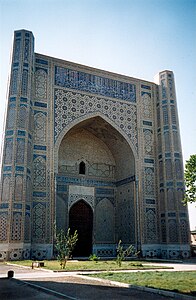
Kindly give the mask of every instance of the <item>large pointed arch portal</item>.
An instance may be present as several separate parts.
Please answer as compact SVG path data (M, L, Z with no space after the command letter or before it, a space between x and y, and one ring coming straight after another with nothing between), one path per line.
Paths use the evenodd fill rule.
M78 233L78 240L75 248L73 252L73 256L89 256L92 252L92 243L93 221L93 213L92 209L89 204L88 204L83 200L81 200L72 205L70 209L69 214L69 227L71 231L72 235L76 229Z
M100 256L110 256L115 255L116 243L121 239L124 244L135 244L137 239L136 234L136 212L135 183L134 181L136 169L135 164L135 155L129 142L113 125L100 116L88 118L76 124L65 134L60 143L58 150L56 185L56 220L57 230L62 228L66 231L70 227L72 232L78 229L79 239L73 256L87 256L93 252Z

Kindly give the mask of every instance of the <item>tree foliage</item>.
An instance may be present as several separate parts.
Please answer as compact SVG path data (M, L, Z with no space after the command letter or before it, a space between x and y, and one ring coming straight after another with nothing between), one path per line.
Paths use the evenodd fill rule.
M122 241L120 239L117 247L117 255L116 262L120 268L122 264L123 259L124 261L126 257L132 254L133 255L137 255L136 250L135 252L135 247L132 245L131 245L126 249L124 251L122 244L121 246Z
M56 238L56 242L55 247L57 251L57 258L60 263L61 269L65 269L66 264L76 244L78 239L78 236L77 229L72 236L70 233L70 228L69 228L66 235L64 232L64 230L62 230L57 234Z
M191 202L196 202L196 154L190 156L189 160L186 161L185 168L184 176L185 178L185 183L186 187L184 201L187 205L188 202L193 203Z

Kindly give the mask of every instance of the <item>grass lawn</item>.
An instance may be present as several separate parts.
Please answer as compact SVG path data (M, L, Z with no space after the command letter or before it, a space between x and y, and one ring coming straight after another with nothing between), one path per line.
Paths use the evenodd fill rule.
M137 269L142 270L147 269L153 269L162 268L164 267L151 266L149 262L149 264L142 265L144 264L142 262L134 261L126 261L122 262L122 266L120 268L116 263L116 262L112 260L106 261L101 261L101 260L97 262L93 261L68 261L66 265L66 268L62 271L72 271L77 270L81 271L90 270L108 271L117 270L122 270L122 269L126 270ZM44 268L56 271L60 271L61 270L59 262L56 260L48 260L44 261ZM10 262L12 263L25 266L31 266L33 261L29 260L25 260L23 261L14 261Z
M88 275L88 276L101 278L130 284L133 285L143 286L155 288L183 293L189 295L196 296L196 271L176 272L168 272L166 271L162 272L156 271L154 272L148 272L126 273L112 273L112 272L96 274Z

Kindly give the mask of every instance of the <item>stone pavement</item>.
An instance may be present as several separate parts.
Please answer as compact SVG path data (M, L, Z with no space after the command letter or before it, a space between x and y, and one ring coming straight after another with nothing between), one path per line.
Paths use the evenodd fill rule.
M26 300L35 299L43 300L41 299L52 300L61 299L84 300L88 299L97 300L103 299L104 300L111 299L122 300L126 299L137 300L141 299L148 300L157 299L155 300L178 299L196 299L196 298L178 295L174 293L167 293L164 295L159 294L157 290L156 291L151 289L143 288L127 288L129 285L118 283L114 283L109 281L92 279L85 276L80 275L76 272L55 272L38 269L27 268L11 265L0 264L0 300L13 300L22 299ZM196 263L170 264L164 264L162 265L172 266L176 270L196 270ZM14 270L14 279L6 279L8 270ZM155 263L160 266L162 263ZM88 272L81 272L84 275Z

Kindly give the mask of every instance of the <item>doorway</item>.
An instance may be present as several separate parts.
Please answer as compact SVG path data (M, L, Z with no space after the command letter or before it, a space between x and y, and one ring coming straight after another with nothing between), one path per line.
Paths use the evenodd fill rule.
M73 256L75 257L80 256L88 256L93 253L92 252L92 242L93 220L93 212L91 207L84 200L80 200L71 207L69 214L69 227L71 231L72 235L76 229L78 233L78 240L76 244L76 246L73 252Z

